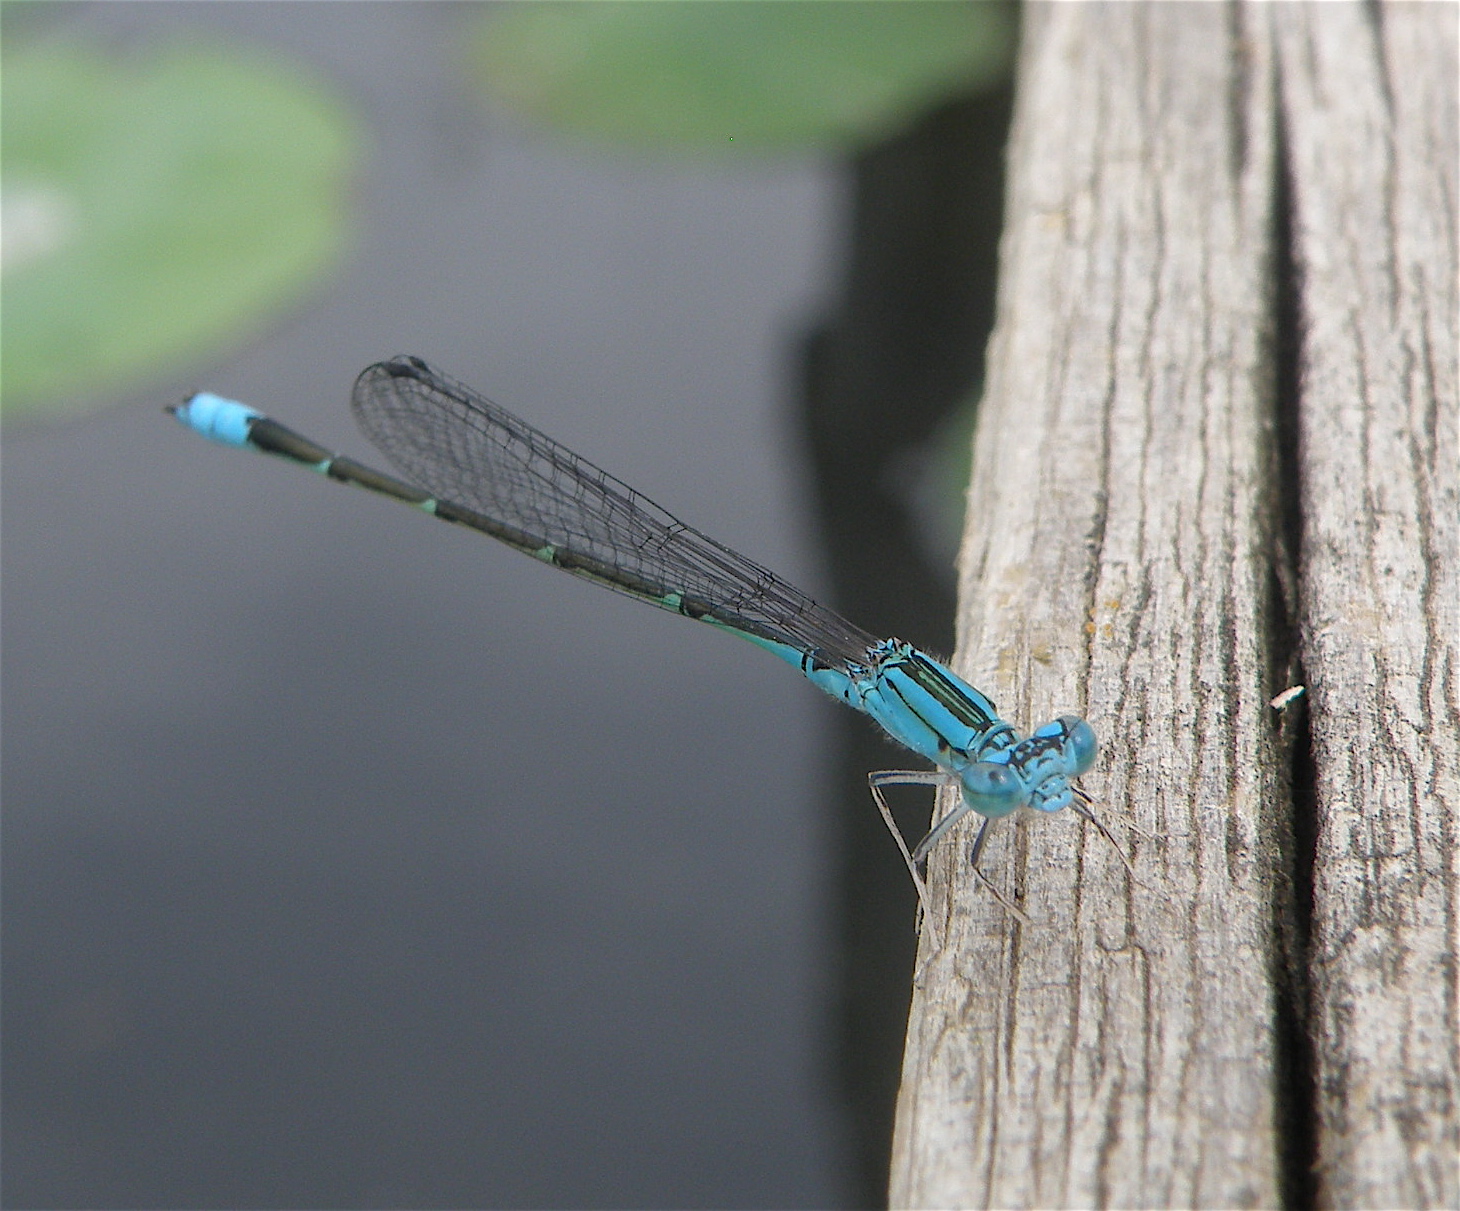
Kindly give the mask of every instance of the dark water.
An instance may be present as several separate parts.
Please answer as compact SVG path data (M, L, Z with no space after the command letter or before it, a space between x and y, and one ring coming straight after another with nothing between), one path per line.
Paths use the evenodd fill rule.
M193 380L59 429L6 434L3 475L4 1197L7 1206L809 1206L845 1201L826 1066L827 850L815 812L829 706L787 669L745 644L582 584L479 538L276 464L203 445L159 412ZM375 148L359 182L355 254L313 298L206 376L206 386L251 401L327 444L366 454L345 407L352 375L378 357L416 352L481 389L708 531L815 590L818 583L787 400L795 388L790 350L825 295L841 237L838 175L828 164L675 164L549 144L475 113L448 68L471 5L137 5L68 10L63 19L135 40L195 30L305 58L359 106Z

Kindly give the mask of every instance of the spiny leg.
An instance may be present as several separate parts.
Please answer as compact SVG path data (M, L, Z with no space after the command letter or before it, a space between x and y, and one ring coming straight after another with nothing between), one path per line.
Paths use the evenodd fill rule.
M1110 802L1104 805L1105 814L1116 817L1121 820L1133 831L1148 839L1154 839L1155 834L1143 828L1137 821L1133 812L1117 810ZM1088 808L1093 808L1095 800L1079 786L1072 785L1070 788L1074 795Z
M1070 809L1078 816L1093 825L1112 846L1123 864L1130 879L1139 886L1145 886L1137 877L1132 864L1127 856L1104 825L1086 805L1091 801L1081 793L1083 801L1070 804Z
M971 810L967 804L961 801L945 816L936 822L930 830L918 843L912 853L912 861L919 864L925 861L932 848L938 843L959 820Z
M926 886L918 870L918 861L909 850L905 840L892 815L882 790L885 785L928 785L936 787L947 784L948 776L941 771L906 771L884 770L869 772L868 777L869 786L880 814L906 864L919 900L922 917L926 921L935 950L941 948Z
M938 820L910 854L907 850L901 834L897 831L878 789L879 785L897 784L940 785L950 784L954 780L942 771L914 772L880 771L868 776L885 822L892 831L922 897L925 888L917 869L935 845L946 836L950 829L972 810L966 803L961 801L945 816ZM1029 918L1006 898L977 866L993 818L983 817L970 854L970 864L973 872L1006 911L1026 925L1030 924ZM925 912L929 902L924 898Z
M1007 899L979 868L978 864L993 818L984 816L970 853L970 865L973 872L1005 910L1026 926L1031 925L1030 918Z

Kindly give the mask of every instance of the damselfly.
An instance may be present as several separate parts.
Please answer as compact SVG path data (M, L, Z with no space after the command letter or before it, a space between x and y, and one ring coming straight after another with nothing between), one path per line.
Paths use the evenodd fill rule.
M688 526L631 488L475 392L409 356L367 367L353 386L352 407L362 431L407 478L398 479L330 451L249 407L205 392L169 410L184 424L210 439L279 456L336 479L407 503L441 519L482 531L529 555L643 601L737 634L798 668L815 686L874 719L894 740L937 766L933 771L878 771L868 774L872 794L907 864L926 912L929 906L919 867L933 846L970 811L983 819L969 855L975 872L991 822L1024 807L1051 814L1067 807L1105 832L1073 780L1092 766L1098 743L1088 722L1064 715L1021 738L988 698L938 661L897 638L882 639L861 630L765 568ZM888 810L882 789L897 784L959 787L960 800L910 851Z

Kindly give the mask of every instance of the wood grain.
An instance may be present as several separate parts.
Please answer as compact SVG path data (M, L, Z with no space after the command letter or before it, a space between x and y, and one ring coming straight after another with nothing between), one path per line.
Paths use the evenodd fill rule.
M924 940L909 1027L891 1170L893 1206L1268 1206L1313 1200L1347 1206L1454 1206L1456 606L1455 49L1454 6L1300 6L1080 4L1027 7L1013 138L997 323L979 425L962 563L959 668L1026 726L1071 709L1088 714L1103 737L1102 759L1086 782L1134 860L1138 885L1097 832L1066 816L1006 823L990 844L984 867L1033 922L1012 919L968 875L965 844L942 847L930 868L942 947ZM1312 740L1268 704L1299 669L1308 682ZM1150 838L1119 827L1130 814Z
M1460 584L1457 580L1457 241L1457 6L1403 3L1370 8L1282 6L1273 10L1293 192L1293 249L1301 281L1300 421L1302 661L1310 687L1317 818L1311 963L1323 1202L1340 1207L1453 1207L1460 1204L1456 1180L1456 863L1460 784L1457 780L1457 636Z

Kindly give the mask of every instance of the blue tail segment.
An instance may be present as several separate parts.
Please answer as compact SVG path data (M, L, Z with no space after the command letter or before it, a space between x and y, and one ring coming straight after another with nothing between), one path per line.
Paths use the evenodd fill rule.
M994 820L1025 806L1051 813L1072 805L1078 793L1073 781L1093 766L1098 748L1094 731L1084 719L1064 715L1022 738L998 713L993 702L938 661L898 639L882 639L863 631L757 563L690 527L633 489L477 393L414 358L401 357L367 367L355 384L351 406L364 433L402 473L401 480L336 454L241 403L202 391L170 410L180 422L212 441L276 455L327 476L408 503L442 520L480 530L533 557L648 603L729 630L784 659L825 692L872 718L894 741L934 764L939 772L906 776L903 781L958 784L963 799L958 810L942 821L909 858L910 866L966 811ZM872 791L886 814L878 788L897 779L879 774Z
M223 444L242 447L248 445L249 430L253 421L262 417L261 413L245 405L208 392L198 392L180 405L169 410L179 421L204 437Z

